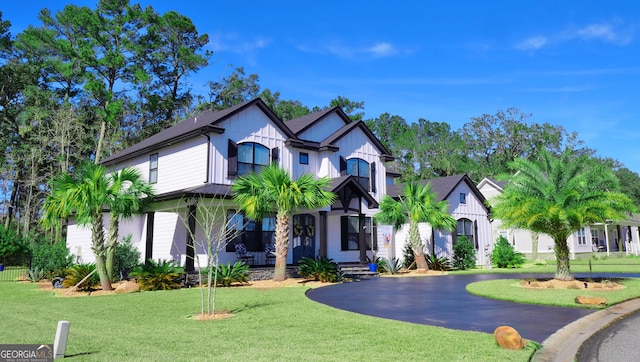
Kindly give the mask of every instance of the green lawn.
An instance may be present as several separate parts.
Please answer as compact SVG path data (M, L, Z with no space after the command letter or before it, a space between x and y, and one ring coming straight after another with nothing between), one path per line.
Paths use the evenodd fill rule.
M519 280L515 279L501 279L471 283L467 286L466 290L471 293L480 296L495 299L511 301L521 303L551 305L567 307L576 307L601 309L607 306L593 306L579 305L575 303L575 296L592 296L603 297L606 299L609 306L631 299L640 297L640 279L625 279L616 281L627 287L620 290L610 291L599 289L567 289L563 290L555 289L535 289L523 288L519 286Z
M311 301L305 297L306 286L264 290L245 288L218 288L219 309L230 309L236 314L232 319L213 321L196 321L190 318L200 309L199 291L195 289L84 297L61 297L53 293L39 290L35 284L7 282L0 282L0 319L3 327L0 331L0 343L13 344L34 343L53 343L57 320L70 320L71 326L66 355L73 361L212 361L358 361L381 360L465 361L528 361L533 350L513 351L499 349L490 334L446 329L368 317L334 309ZM595 292L580 290L531 290L515 287L516 279L473 283L467 289L475 294L521 302L573 306L576 293L589 295L601 293L612 303L640 296L640 280L623 281L628 288L618 292ZM612 258L591 261L592 272L617 272L640 273L640 258ZM513 273L554 273L555 263L544 266L529 265L518 269L475 270L470 272ZM589 272L589 261L571 261L572 272Z
M304 294L308 287L294 287L264 290L245 288L219 288L218 295L220 308L233 310L235 315L232 319L213 321L196 321L190 318L200 309L199 292L195 289L136 293L132 294L83 297L62 297L40 290L34 283L0 283L0 319L4 327L0 331L0 343L13 344L34 343L53 343L57 320L70 320L70 333L66 354L73 361L277 361L356 361L383 360L470 361L527 361L533 350L514 351L502 350L496 345L491 334L451 330L369 317L338 310L310 301Z

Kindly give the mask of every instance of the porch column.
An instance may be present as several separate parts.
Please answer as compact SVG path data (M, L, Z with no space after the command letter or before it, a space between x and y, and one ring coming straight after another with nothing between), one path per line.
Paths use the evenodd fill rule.
M185 268L187 272L191 272L195 271L194 264L195 254L193 237L194 237L196 230L196 205L188 205L188 227L186 239L186 255Z
M360 262L362 263L366 263L366 256L367 258L366 252L367 248L366 243L366 238L365 240L367 230L364 229L365 223L365 215L361 213L357 216L359 216L359 242Z
M319 257L328 257L327 248L327 211L319 211L319 223L318 227L319 233Z
M147 263L148 259L152 259L153 243L154 233L154 226L155 212L147 212L146 238L144 262Z

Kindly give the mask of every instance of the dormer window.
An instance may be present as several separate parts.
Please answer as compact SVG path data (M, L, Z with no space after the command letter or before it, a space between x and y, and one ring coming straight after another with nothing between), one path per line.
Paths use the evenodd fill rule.
M346 170L348 175L352 175L357 177L360 184L368 191L370 188L370 172L369 163L364 160L357 158L354 158L346 160Z
M269 149L266 147L257 143L250 142L246 143L238 144L238 152L237 175L244 175L253 172L258 173L263 167L268 165L270 161L269 156Z

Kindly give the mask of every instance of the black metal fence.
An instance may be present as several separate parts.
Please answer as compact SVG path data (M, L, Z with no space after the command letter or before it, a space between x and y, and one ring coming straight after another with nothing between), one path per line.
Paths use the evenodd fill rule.
M25 266L6 266L4 265L0 267L1 270L0 273L0 282L14 282L18 281L25 280L25 278L28 273L29 267Z

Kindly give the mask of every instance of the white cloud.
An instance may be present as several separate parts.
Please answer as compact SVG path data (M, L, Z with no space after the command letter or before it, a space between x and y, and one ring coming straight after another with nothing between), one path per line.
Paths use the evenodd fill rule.
M367 49L365 51L377 57L384 57L388 56L393 55L396 51L393 45L385 42L380 43L373 45L375 46L370 47Z
M515 48L518 49L528 51L538 50L539 49L546 45L548 42L547 38L543 36L536 36L527 39L517 44L516 44Z
M271 42L269 39L261 37L257 37L251 40L241 39L239 35L231 33L225 34L218 33L210 36L209 46L213 51L218 52L224 51L242 54L250 53L256 50L267 47Z
M628 45L633 39L631 28L624 28L616 29L613 24L601 23L599 24L591 24L576 31L573 36L587 40L597 39L609 43L620 45Z
M516 44L513 48L526 51L535 51L551 44L556 43L564 43L578 39L586 41L600 41L611 44L622 46L630 44L633 40L633 27L624 25L620 20L610 22L592 23L580 28L566 30L558 34L546 36L536 36L528 38Z
M389 57L399 53L409 54L413 50L406 49L400 50L392 44L387 42L378 42L370 46L356 47L346 46L341 41L336 40L315 47L306 45L298 46L298 49L305 52L310 52L324 54L332 54L342 58L350 59L358 57L367 56L379 58Z

